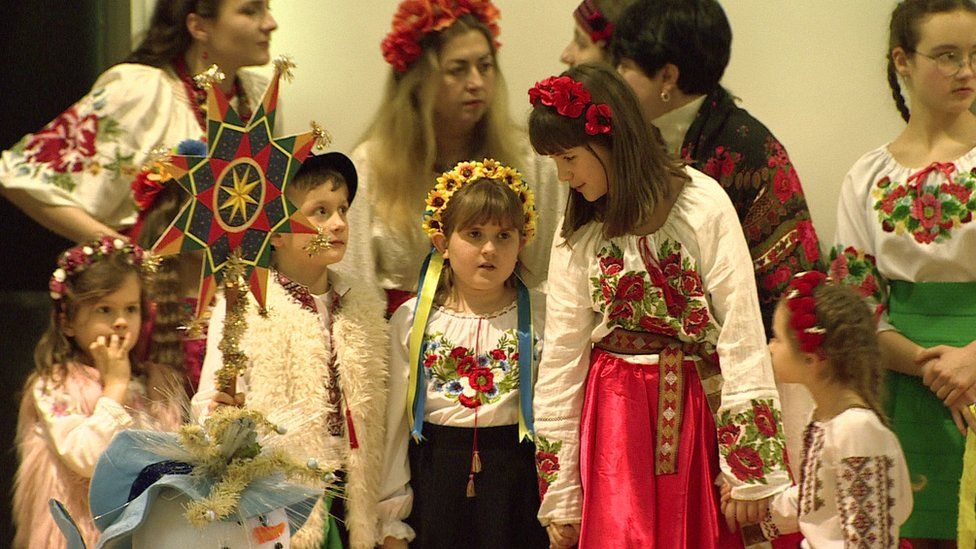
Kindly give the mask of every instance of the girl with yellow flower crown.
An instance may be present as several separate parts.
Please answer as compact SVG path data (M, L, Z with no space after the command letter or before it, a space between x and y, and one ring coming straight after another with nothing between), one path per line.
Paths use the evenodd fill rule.
M398 307L391 320L390 390L387 413L386 458L381 489L379 540L384 547L405 547L408 541L425 548L465 546L478 548L547 547L547 536L535 517L539 506L532 437L532 407L533 365L538 358L545 300L529 291L516 274L519 253L535 233L536 215L533 196L517 171L488 159L481 162L463 162L437 179L437 185L428 195L422 228L434 245L421 273L418 296Z

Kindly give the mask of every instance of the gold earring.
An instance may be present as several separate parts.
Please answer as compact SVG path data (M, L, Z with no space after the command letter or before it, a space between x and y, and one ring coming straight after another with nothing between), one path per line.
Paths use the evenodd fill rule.
M662 90L660 94L660 98L662 102L666 103L670 102L671 98L671 97L670 93L666 90Z

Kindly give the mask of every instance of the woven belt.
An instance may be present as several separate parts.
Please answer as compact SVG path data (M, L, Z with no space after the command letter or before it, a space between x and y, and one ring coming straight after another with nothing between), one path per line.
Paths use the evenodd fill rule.
M683 407L684 382L683 365L685 355L693 355L699 358L695 362L699 376L702 380L720 373L716 355L710 345L701 343L686 343L675 338L644 332L636 332L617 328L597 343L596 347L613 353L634 355L659 354L659 374L658 419L655 454L655 475L676 473L677 467L677 456ZM719 394L714 395L715 405L712 405L713 395L706 394L713 414L717 409Z

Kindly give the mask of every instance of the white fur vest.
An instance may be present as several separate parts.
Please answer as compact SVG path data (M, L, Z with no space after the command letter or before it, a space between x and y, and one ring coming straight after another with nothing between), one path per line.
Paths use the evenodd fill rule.
M347 428L341 445L329 444L326 422L329 413L342 412L329 402L325 386L332 351L328 339L324 338L319 315L304 308L274 278L268 285L267 316L261 317L255 305L249 308L246 331L240 345L251 361L247 376L249 406L269 413L289 403L297 403L308 422L285 435L294 457L302 461L312 456L324 467L336 467L346 471L346 523L352 548L372 548L375 542L377 492L383 452L388 369L388 344L387 325L383 317L384 304L369 292L354 288L342 295L332 323L332 337L335 347L339 381L345 402L351 413L359 448L350 449ZM306 524L292 541L293 547L320 547L324 538L325 507L319 502Z

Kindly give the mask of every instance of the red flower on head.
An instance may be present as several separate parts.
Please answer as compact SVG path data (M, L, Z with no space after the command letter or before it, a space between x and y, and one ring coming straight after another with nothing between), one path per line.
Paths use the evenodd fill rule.
M530 102L533 106L541 103L542 105L549 106L553 106L554 102L553 95L553 81L558 77L550 77L536 83L528 92Z
M582 83L574 80L567 76L561 76L555 78L553 82L553 104L558 114L572 118L577 118L581 116L586 106L590 101L591 97L590 93L585 88Z
M766 404L759 404L757 403L752 406L754 417L754 422L761 434L766 437L772 437L777 434L778 428L771 408Z
M586 111L586 119L585 130L588 135L611 134L611 127L612 111L610 106L606 104L591 104Z
M131 184L132 195L139 211L146 211L154 203L159 192L163 190L164 186L162 182L157 179L150 179L151 172L143 170L139 172Z
M486 25L493 38L500 34L496 21L500 14L499 10L488 0L404 0L400 4L392 22L392 29L383 40L381 48L385 60L392 65L397 72L404 72L423 53L419 41L432 32L439 32L451 26L460 17L469 13ZM495 40L496 49L500 44Z
M753 479L762 479L764 463L758 452L752 448L744 447L740 447L731 451L727 457L727 462L736 478L742 481L747 481Z

